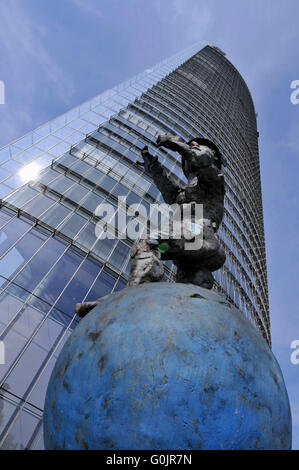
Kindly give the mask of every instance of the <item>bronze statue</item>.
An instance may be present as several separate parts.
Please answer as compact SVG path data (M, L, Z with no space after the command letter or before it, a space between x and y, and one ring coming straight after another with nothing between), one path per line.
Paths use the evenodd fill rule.
M130 253L131 259L130 274L128 286L138 285L147 282L160 282L164 273L163 260L172 260L177 267L176 282L195 284L209 289L213 287L214 280L212 272L222 267L225 261L225 253L219 242L216 233L223 218L224 204L224 179L221 169L222 160L220 152L214 143L207 139L201 138L193 138L187 144L180 137L167 134L158 136L157 145L178 152L182 158L182 169L188 181L186 185L180 186L170 177L156 156L151 155L146 146L141 152L144 162L139 162L152 177L154 182L161 193L166 203L176 207L174 220L170 222L170 229L165 237L162 226L156 235L145 238L134 244ZM79 316L83 317L102 300L75 304L75 311ZM199 214L196 208L199 204L202 209ZM185 216L187 212L189 216L187 221Z
M174 224L171 233L171 238L163 238L163 229L161 236L142 240L131 249L131 271L128 286L134 285L149 281L153 282L162 280L163 272L161 268L163 260L172 260L177 267L176 282L191 283L210 289L212 288L214 280L212 272L222 267L225 261L225 253L218 240L216 233L223 218L224 204L224 179L221 169L221 156L217 146L208 139L194 138L187 143L178 137L167 134L158 136L157 145L179 152L182 158L182 169L188 181L186 185L180 187L167 173L165 169L160 163L157 156L150 155L146 146L141 152L144 162L136 162L143 165L145 170L149 172L167 204L175 204L185 209L188 205L191 218L191 224L188 231L193 230L193 245L190 249L190 237L188 237L189 244L186 245L187 237L176 237ZM202 205L202 212L199 217L195 209L197 203ZM181 213L181 226L185 223L183 211ZM201 241L196 249L196 239L201 237ZM145 267L145 259L149 261ZM159 270L156 266L161 265Z

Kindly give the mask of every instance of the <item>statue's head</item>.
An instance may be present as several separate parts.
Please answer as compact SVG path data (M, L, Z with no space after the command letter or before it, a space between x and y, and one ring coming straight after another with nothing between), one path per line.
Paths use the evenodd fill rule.
M216 165L218 169L222 169L221 168L222 161L221 154L218 148L213 142L208 139L203 138L195 137L188 142L188 145L192 148L196 149L197 148L203 150L206 146L210 151L212 150L214 161L215 167ZM187 178L188 176L188 166L186 163L185 159L183 157L182 162L182 168L184 173Z

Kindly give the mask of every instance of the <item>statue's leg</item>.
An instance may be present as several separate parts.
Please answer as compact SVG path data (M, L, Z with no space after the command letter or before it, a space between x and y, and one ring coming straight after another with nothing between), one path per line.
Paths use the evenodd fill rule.
M141 240L132 247L130 255L131 255L130 277L129 278L128 286L132 286L147 282L160 282L164 274L164 269L163 264L161 260L161 253L157 250L156 245L152 245L150 240Z
M176 282L189 283L201 286L211 290L214 283L212 272L222 267L225 261L225 252L221 246L216 233L209 221L203 225L203 234L199 248L191 250L188 243L188 249L183 249L177 255L174 262L177 267ZM194 247L197 247L196 238L194 242Z
M94 301L80 303L76 303L75 306L75 312L78 316L82 318L88 314L102 299L101 298Z
M158 282L162 279L164 272L163 262L161 260L161 253L156 249L157 243L152 246L152 241L142 240L131 248L131 261L130 274L128 286L132 286L147 282ZM81 318L87 315L103 298L103 297L94 301L79 303L75 304L75 313Z
M211 256L205 259L203 263L204 263L205 268L206 267L211 271L215 271L221 268L224 264L226 259L226 255L224 250L222 246L219 244L218 250Z
M212 274L210 270L204 266L192 266L192 262L188 263L177 260L174 262L177 267L176 278L176 282L183 283L198 285L198 286L203 287L207 289L212 289L214 283L214 279Z
M175 258L180 259L188 259L192 261L201 262L212 271L219 269L224 263L226 258L224 250L221 245L216 232L212 227L205 226L203 230L203 235L201 240L200 238L198 243L195 239L193 240L191 246L193 245L193 249L190 248L190 242L186 243L180 254ZM187 244L187 250L185 247Z
M194 254L196 255L196 259L201 260L208 258L212 256L216 255L219 249L220 245L217 235L213 227L209 225L204 225L203 230L202 241L202 245L199 250L194 250Z

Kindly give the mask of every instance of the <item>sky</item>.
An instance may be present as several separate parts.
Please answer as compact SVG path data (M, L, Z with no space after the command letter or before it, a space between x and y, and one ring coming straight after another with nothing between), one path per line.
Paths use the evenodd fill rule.
M299 0L155 0L0 0L0 79L5 85L5 104L0 104L0 147L19 137L60 114L146 69L163 59L201 40L219 46L242 75L250 89L258 116L258 121L261 169L273 350L282 370L290 399L293 421L293 449L299 449L299 366L291 363L291 343L299 338L298 310L299 306L298 212L299 146L299 104L291 104L291 82L299 79L299 26Z

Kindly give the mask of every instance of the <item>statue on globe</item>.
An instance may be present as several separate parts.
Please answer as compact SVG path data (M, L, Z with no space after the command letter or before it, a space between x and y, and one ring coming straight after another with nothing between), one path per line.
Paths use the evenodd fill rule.
M182 169L187 179L187 184L180 186L172 179L156 156L151 155L145 146L141 152L143 162L138 162L151 176L155 184L160 191L165 202L175 208L172 219L166 227L161 226L158 230L134 244L130 253L131 259L130 274L128 286L132 286L148 282L160 282L164 274L163 260L172 260L177 267L176 282L194 284L211 290L214 282L212 272L222 267L225 261L226 256L217 236L217 231L223 218L224 206L224 177L221 171L222 161L220 152L216 145L208 139L196 137L185 143L180 137L167 134L157 136L157 146L167 148L180 154L182 158ZM102 300L75 304L75 311L79 316L83 317Z
M194 138L187 144L176 136L165 135L158 138L157 144L179 152L182 158L182 167L187 179L186 184L181 185L171 179L157 158L144 148L141 153L145 170L151 175L166 203L164 208L173 207L173 215L159 224L157 219L132 247L129 287L91 302L76 304L75 311L82 317L89 313L76 327L66 342L57 360L48 385L45 402L44 425L45 446L47 450L194 449L219 450L274 449L291 449L291 414L286 387L278 364L266 341L249 320L221 294L211 291L213 284L212 272L222 266L225 260L225 255L216 234L223 217L224 179L221 169L222 161L217 147L207 139ZM159 282L163 275L163 260L173 260L177 267L177 283Z
M187 144L180 137L167 134L158 136L157 145L178 152L182 158L182 169L188 181L186 185L180 186L170 177L156 156L151 155L146 146L141 152L144 162L139 162L152 177L155 184L160 191L165 202L176 207L174 211L174 220L170 222L169 236L164 236L163 226L154 234L134 245L131 251L131 270L128 286L136 285L146 282L160 282L164 274L162 261L172 259L177 268L176 282L194 284L209 289L213 287L214 280L212 272L222 267L225 261L225 253L217 237L217 231L223 218L224 206L224 177L221 171L222 158L218 148L214 143L207 139L201 138L193 138ZM195 210L200 207L200 211Z

